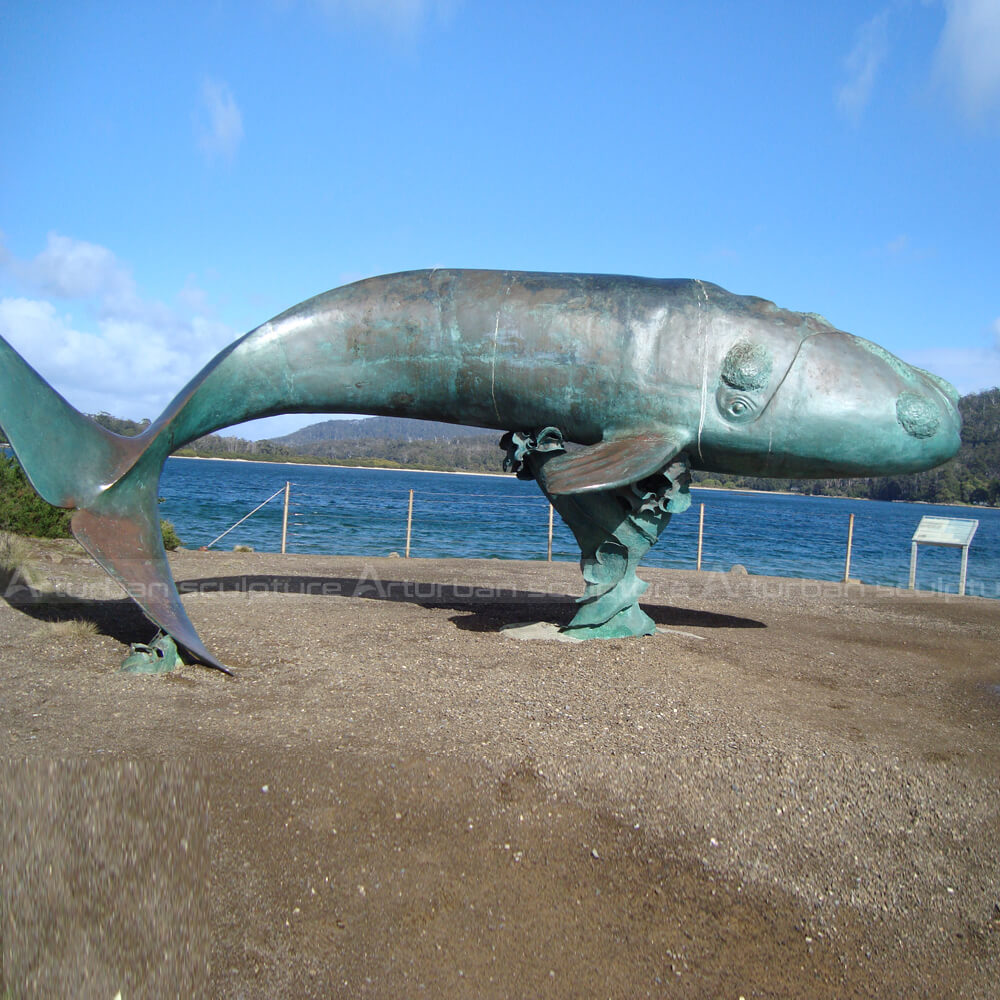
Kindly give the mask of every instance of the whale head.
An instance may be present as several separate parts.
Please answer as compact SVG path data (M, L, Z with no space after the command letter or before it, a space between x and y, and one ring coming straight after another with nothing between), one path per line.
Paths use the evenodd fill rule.
M720 365L713 399L707 402L701 465L710 469L771 477L794 478L901 474L926 470L949 460L959 449L961 421L956 390L944 380L907 364L874 343L836 329L817 317L796 344L784 329L780 338L753 331L728 345Z

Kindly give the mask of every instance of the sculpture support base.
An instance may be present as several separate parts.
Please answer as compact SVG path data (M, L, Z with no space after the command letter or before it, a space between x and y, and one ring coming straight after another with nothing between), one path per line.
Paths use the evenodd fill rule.
M654 634L656 625L637 603L648 585L636 576L638 565L674 515L690 506L690 471L686 454L677 455L661 472L628 487L554 496L543 489L551 504L573 533L581 549L581 566L586 586L576 615L562 631L573 638L614 638ZM500 443L509 453L504 465L523 477L543 481L539 474L547 461L565 451L561 433L553 427L534 434L511 432Z

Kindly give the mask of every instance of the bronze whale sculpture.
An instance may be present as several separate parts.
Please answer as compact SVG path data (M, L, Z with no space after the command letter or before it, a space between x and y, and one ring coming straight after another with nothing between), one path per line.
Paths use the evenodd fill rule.
M143 433L131 439L114 435L74 409L0 338L0 424L38 492L52 504L76 509L71 528L80 542L160 626L196 659L225 670L204 646L180 603L163 550L157 514L157 488L163 464L172 451L212 431L258 417L287 413L360 413L416 417L506 430L507 467L536 480L580 542L586 587L578 613L564 631L581 638L649 634L654 626L636 602L645 586L635 575L636 565L674 513L688 506L689 468L775 477L823 477L902 473L930 468L950 458L959 448L958 393L943 380L906 364L880 347L837 329L817 314L790 312L760 298L733 294L709 282L603 275L432 269L365 279L308 299L245 335L213 359Z

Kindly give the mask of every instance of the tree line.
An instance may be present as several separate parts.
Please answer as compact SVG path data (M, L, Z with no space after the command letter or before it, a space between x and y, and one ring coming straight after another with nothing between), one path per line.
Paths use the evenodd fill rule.
M693 474L696 486L796 492L805 494L946 504L1000 505L1000 389L994 388L962 397L959 406L963 418L962 445L956 457L940 467L926 472L899 476L822 479L770 479L699 472ZM502 468L502 453L498 446L499 433L476 436L426 439L374 438L315 440L299 445L280 444L274 441L249 441L212 435L194 442L189 450L179 452L215 457L236 456L259 460L314 461L326 464L379 465L450 471L497 472Z
M1000 506L1000 387L962 397L959 404L963 420L961 449L956 457L940 467L923 473L888 477L862 477L815 480L770 479L695 472L696 486L796 492L804 494L937 503ZM367 437L315 440L294 444L273 440L256 441L213 434L199 439L177 452L179 456L397 468L414 468L438 471L501 472L503 455L498 445L499 433L491 432L473 436L384 438ZM148 427L149 421L131 421L101 413L93 418L113 432L133 436Z

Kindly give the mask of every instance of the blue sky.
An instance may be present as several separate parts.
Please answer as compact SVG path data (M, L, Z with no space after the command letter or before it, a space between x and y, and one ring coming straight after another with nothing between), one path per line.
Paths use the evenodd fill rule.
M468 0L214 0L157 4L0 1L0 331L72 402L85 411L152 418L200 367L237 336L304 298L361 276L434 266L602 272L701 278L825 317L972 391L1000 383L1000 0L890 0L886 2L535 2ZM254 438L311 422L296 416L240 430Z

